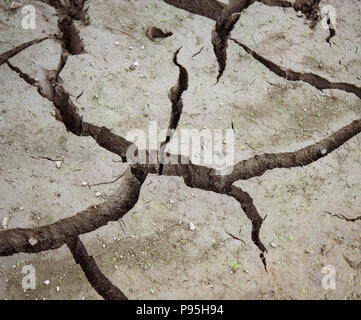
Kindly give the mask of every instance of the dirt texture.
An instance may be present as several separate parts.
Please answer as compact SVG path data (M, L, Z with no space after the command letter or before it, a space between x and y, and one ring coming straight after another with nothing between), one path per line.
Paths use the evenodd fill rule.
M361 299L361 28L361 7L358 0L232 0L228 1L206 0L20 0L18 8L6 0L0 0L0 220L0 299ZM231 168L205 165L186 148L174 153L183 129L232 129L234 133L235 165ZM23 30L21 7L32 4L36 10L36 29ZM332 266L336 273L336 289L325 290L322 285L323 266ZM36 288L24 290L22 267L33 265L36 271ZM157 141L147 146L129 140L128 132L145 129L147 141ZM336 13L336 26L327 20L328 29L324 29L322 7L332 4ZM155 161L144 164L128 162L127 153L130 149ZM148 129L152 120L159 127L156 135ZM213 149L214 159L220 155Z

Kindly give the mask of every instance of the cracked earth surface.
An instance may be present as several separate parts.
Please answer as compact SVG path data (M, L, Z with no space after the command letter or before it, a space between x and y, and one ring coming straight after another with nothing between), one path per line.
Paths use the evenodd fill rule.
M155 1L44 0L26 2L37 9L37 29L29 31L21 28L21 10L10 10L7 1L0 1L0 173L0 220L7 219L7 227L0 232L0 297L4 299L347 299L361 299L361 233L361 143L360 6L358 1L283 1L271 0L255 1L173 0ZM129 130L148 128L149 120L157 121L159 130L176 129L173 136L160 135L158 150L161 157L172 150L176 135L184 128L233 129L235 133L235 166L232 174L217 176L214 169L196 163L140 165L126 163L125 152L133 144L125 139ZM319 7L334 5L337 15L336 34L321 28ZM23 264L36 268L37 289L24 291L21 285ZM324 265L333 265L336 271L336 290L324 290L321 285ZM152 41L146 34L150 25L172 32L171 36ZM190 231L190 221L196 226Z

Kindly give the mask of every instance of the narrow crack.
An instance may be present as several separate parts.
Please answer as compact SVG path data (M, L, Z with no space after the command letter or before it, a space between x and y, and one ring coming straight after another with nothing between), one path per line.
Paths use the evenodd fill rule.
M217 20L218 18L223 12L226 6L225 4L216 0L162 0L170 5L187 11L191 13L195 14L209 18L213 20Z
M86 249L84 245L78 236L68 237L66 243L72 254L76 263L80 265L85 275L89 282L96 291L102 297L107 300L128 300L124 293L114 285L112 283L101 271L97 265L93 257L88 254Z
M359 216L355 218L349 218L345 216L342 214L335 214L328 211L323 211L326 213L334 217L336 217L340 219L344 220L348 222L355 222L359 220L361 221L361 216Z
M163 166L165 162L164 151L167 145L171 140L174 133L177 127L182 113L183 108L182 93L188 89L188 73L186 69L182 65L178 63L177 58L181 47L175 53L173 57L173 62L179 69L179 76L176 85L172 87L170 91L168 96L170 100L172 105L171 109L171 113L168 127L165 140L160 144L160 153L161 159L159 169L159 175L162 175L163 170Z
M350 259L344 255L343 254L344 259L352 269L356 270L360 270L361 268L361 261L357 262L355 262Z
M355 94L359 98L361 99L361 88L357 87L356 85L342 82L332 82L318 75L311 73L301 73L288 69L286 69L261 56L242 43L235 39L231 38L231 40L244 49L248 53L267 68L278 76L290 81L301 81L309 84L321 91L325 89L336 89Z
M330 40L336 35L336 30L334 26L331 22L331 21L330 17L327 21L327 22L329 29L329 33L330 33L328 37L326 38L326 42L329 43L329 44L331 48L331 44Z
M237 200L240 204L242 209L245 213L247 217L252 223L252 228L251 237L254 244L258 247L261 252L260 257L266 271L267 271L267 264L265 256L265 253L267 253L267 249L262 242L259 235L262 224L266 217L262 218L259 214L253 202L252 197L248 193L233 185L232 186L232 190L230 195Z
M46 36L46 37L35 39L31 41L24 43L23 43L16 47L1 54L0 57L0 66L5 63L11 58L18 54L29 47L35 44L39 44L45 40L55 37L53 36Z
M293 7L293 4L291 2L284 0L259 0L257 1L267 6L273 6L282 7L284 8Z
M240 13L250 5L256 1L254 0L230 0L229 4L225 8L222 14L218 18L214 29L212 32L211 42L212 42L214 52L216 56L218 64L218 68L217 83L223 74L226 67L227 57L227 53L228 41L230 34L240 17Z

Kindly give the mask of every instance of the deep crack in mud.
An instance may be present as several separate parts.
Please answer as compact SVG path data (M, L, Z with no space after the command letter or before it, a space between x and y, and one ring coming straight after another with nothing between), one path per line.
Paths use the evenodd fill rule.
M120 220L138 201L141 188L148 174L157 174L182 177L187 186L230 196L239 202L240 206L252 224L251 239L260 251L260 258L267 272L266 254L267 250L260 237L261 226L265 218L261 217L249 194L234 185L237 180L243 180L262 175L267 171L276 168L289 168L307 166L337 149L350 139L361 132L361 118L342 128L320 141L302 149L290 152L259 155L236 164L231 174L222 176L218 175L214 169L189 162L185 164L158 163L150 165L132 164L127 170L118 191L106 201L99 205L91 207L69 218L60 220L52 224L30 229L16 228L0 232L0 256L7 256L22 252L33 253L56 249L66 244L69 248L75 260L81 267L91 285L104 299L128 299L125 295L106 278L97 266L93 258L89 256L78 235L91 232L112 221ZM67 130L78 136L90 136L103 148L118 155L126 162L126 152L132 143L106 129L84 121L77 108L64 88L59 75L66 63L69 55L76 55L84 53L84 46L73 20L78 20L85 24L90 23L86 13L85 0L72 1L42 0L57 9L59 34L53 37L60 42L62 50L61 56L57 70L44 70L46 77L40 80L34 79L9 62L9 59L32 45L50 38L50 36L24 43L0 55L0 65L5 63L25 81L30 85L36 87L40 95L52 102L58 113L57 119L63 123ZM212 42L219 66L217 82L226 68L227 54L227 42L230 38L230 33L240 17L241 12L255 2L255 0L232 1L227 5L215 0L164 0L167 4L217 21L212 34ZM361 100L361 89L350 83L333 82L311 73L299 73L279 66L258 54L237 40L231 39L272 72L289 81L303 81L320 90L329 89L336 89L355 94ZM172 104L166 140L161 144L159 152L163 161L165 147L171 140L173 131L177 128L183 109L182 94L188 87L188 72L177 60L179 49L174 54L173 63L180 69L177 84L170 89L169 98ZM297 0L293 6L289 1L270 0L258 0L265 5L290 8L304 13L313 26L319 21L319 0ZM328 213L341 219L354 222L360 218L351 219L341 215ZM36 245L29 243L30 238L37 239ZM330 27L330 38L335 35Z

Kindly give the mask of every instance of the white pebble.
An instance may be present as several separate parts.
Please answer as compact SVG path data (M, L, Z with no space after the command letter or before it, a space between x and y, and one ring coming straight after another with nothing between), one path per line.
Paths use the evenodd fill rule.
M57 161L55 162L56 168L60 169L58 168L61 168L62 164L62 162L61 161Z
M49 280L45 280L43 283L48 286L50 283L50 281Z
M190 221L189 226L190 230L193 231L195 230L195 225L191 222Z
M115 41L114 44L118 46L121 44L117 41Z
M85 181L83 181L82 184L82 186L87 186L89 184Z
M95 196L98 197L100 197L102 194L100 192L96 192Z
M32 237L31 236L28 240L29 244L33 246L37 244L38 242L36 238Z
M323 155L327 154L327 149L325 148L324 147L321 151L322 156Z

